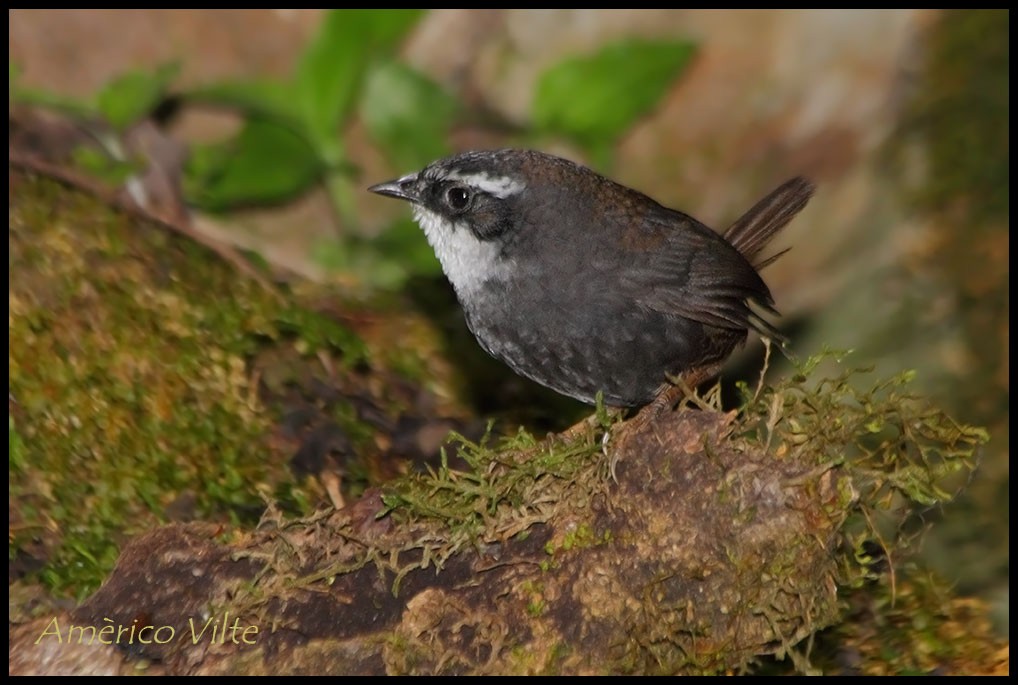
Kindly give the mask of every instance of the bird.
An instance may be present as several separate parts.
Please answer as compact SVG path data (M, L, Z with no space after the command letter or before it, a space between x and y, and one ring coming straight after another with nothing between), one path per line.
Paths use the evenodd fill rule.
M368 191L407 202L456 293L468 327L484 350L522 376L585 403L627 408L646 406L678 378L695 385L717 374L724 362L753 330L768 340L783 341L783 336L765 317L778 315L771 293L758 271L783 253L759 261L761 250L808 202L815 187L803 177L792 178L766 196L721 235L694 218L572 161L535 150L507 149L462 152L433 162L419 171L370 187Z

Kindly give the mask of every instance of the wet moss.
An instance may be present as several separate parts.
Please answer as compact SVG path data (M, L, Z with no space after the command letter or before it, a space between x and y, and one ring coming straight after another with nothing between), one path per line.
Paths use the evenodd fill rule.
M920 138L927 153L930 169L913 192L914 202L929 212L952 211L959 200L965 199L965 212L972 226L961 234L971 239L971 229L992 232L994 223L1009 220L1009 14L1008 10L950 10L944 12L928 36L921 84L910 103L902 125L903 133L912 138Z
M1006 543L1009 493L1009 10L946 10L924 36L922 60L891 151L900 159L922 159L920 173L902 173L905 195L929 223L928 241L910 263L916 283L912 304L897 320L901 337L887 343L887 350L901 349L903 340L914 340L914 362L923 372L930 390L963 420L985 425L994 439L983 452L981 471L928 543L928 558L944 576L958 582L961 590L994 599L1006 618L1009 553Z
M169 518L204 519L227 523L254 522L263 510L265 498L277 498L299 510L312 499L285 468L289 455L273 446L268 436L279 416L261 400L255 354L270 345L280 345L308 355L325 350L340 366L361 364L365 346L349 329L321 314L296 305L240 275L201 246L107 208L98 201L47 181L17 180L9 212L9 310L11 563L16 572L37 576L56 593L83 596L96 587L111 568L123 539Z
M815 636L808 660L800 657L797 664L791 660L783 663L763 661L755 670L760 674L821 673L835 675L1009 675L1009 646L996 635L989 619L989 607L979 599L959 597L941 580L911 564L905 564L894 574L883 574L863 587L845 594L845 617L837 625Z
M914 512L950 499L987 435L956 422L910 395L910 372L855 391L856 370L821 379L812 359L798 373L771 387L748 390L741 414L721 415L713 405L674 418L687 432L668 455L652 440L617 465L612 455L620 444L600 438L616 428L609 417L575 441L538 440L523 431L503 439L460 440L458 455L467 467L439 466L389 484L375 512L322 512L295 521L272 507L262 520L264 535L238 535L243 551L229 557L265 567L255 578L229 587L229 604L271 623L274 599L313 588L319 609L335 584L363 569L398 597L419 569L450 568L456 557L482 550L494 559L509 542L531 547L535 560L554 552L548 567L531 565L535 580L519 591L515 608L490 612L444 590L419 591L402 615L403 628L385 646L385 664L398 670L583 670L584 644L559 632L558 618L584 610L595 629L624 615L630 640L596 667L614 672L721 672L750 668L753 653L731 653L729 642L709 640L714 625L764 623L763 649L790 656L799 672L810 671L812 655L794 644L854 609L833 603L834 585L864 592L884 582L912 532ZM200 248L47 183L30 182L12 198L10 317L12 558L39 560L38 574L58 592L83 593L104 577L121 538L163 520L189 496L194 516L248 524L263 511L263 498L306 502L310 496L290 476L269 435L278 417L257 391L270 341L309 359L323 351L339 374L374 363L371 348L332 318L293 312L292 305L238 276ZM664 536L678 531L655 529L652 511L690 506L694 499L720 529L768 541L767 519L753 503L772 507L777 530L788 511L809 511L805 533L781 548L728 546L711 579L702 567L702 551L671 544L679 573L654 569L641 594L623 583L598 585L603 576L586 570L659 558ZM902 653L880 656L903 672L930 663L905 652L928 649L922 635L944 635L954 615L938 593L915 593L925 608L909 605L907 616L928 616L926 627L891 643ZM684 595L684 583L716 583L723 573L736 580L696 606ZM331 408L355 444L370 444L351 404ZM818 539L839 541L822 549L815 574L801 571L799 549L817 549ZM689 494L688 475L701 466L720 478ZM628 490L609 508L622 533L608 536L606 507L621 482ZM762 466L781 482L780 492L757 491ZM522 651L517 648L538 621L545 632ZM703 577L689 577L681 564L692 554ZM570 594L580 580L592 591L582 601ZM675 474L680 455L699 457ZM448 650L435 659L434 639ZM563 569L574 575L557 581L553 574ZM688 522L705 516L690 510Z

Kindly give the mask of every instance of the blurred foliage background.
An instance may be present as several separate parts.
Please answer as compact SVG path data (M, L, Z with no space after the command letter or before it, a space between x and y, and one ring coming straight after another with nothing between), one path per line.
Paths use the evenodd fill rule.
M87 133L59 152L75 170L128 185L157 166L170 181L161 210L169 218L186 212L195 229L260 255L278 279L298 277L336 285L351 298L413 304L443 330L446 352L463 367L465 397L482 416L525 404L524 420L564 426L583 409L560 401L491 364L466 333L437 263L405 208L363 192L367 185L413 170L452 151L510 145L534 147L575 158L720 229L787 177L802 173L818 183L818 195L777 241L794 249L766 272L796 350L805 356L825 345L856 350L856 360L888 375L914 367L920 389L963 421L987 426L992 436L967 495L946 511L929 512L928 561L962 591L991 599L1001 631L1008 626L1009 520L1009 39L1007 11L860 10L723 12L691 10L183 11L10 11L9 52L12 123L22 107L62 113ZM760 353L753 346L725 377L753 377ZM25 450L12 422L11 454Z

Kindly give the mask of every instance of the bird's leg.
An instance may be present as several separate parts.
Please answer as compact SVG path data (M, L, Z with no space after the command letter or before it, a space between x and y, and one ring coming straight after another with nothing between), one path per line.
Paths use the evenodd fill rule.
M688 371L662 387L652 401L623 423L622 432L618 434L624 442L626 436L634 435L647 425L652 423L666 412L672 410L683 398L690 398L702 405L706 406L695 394L696 387L717 374L722 364L715 364ZM590 433L602 424L606 414L611 425L625 413L626 409L618 407L604 407L604 415L598 410L552 437L563 442L570 442ZM609 441L614 441L617 427L613 425L603 436L603 447L607 452ZM613 480L617 482L616 471L618 450L611 458L610 471Z
M628 437L637 435L647 427L654 424L662 415L673 410L678 403L684 399L688 399L705 409L708 405L695 395L696 387L717 374L721 367L721 363L708 366L690 370L662 387L654 399L631 418L626 421L618 432L613 431L612 439L617 436L620 443L625 441ZM616 463L613 458L611 469L614 477Z
M663 385L654 399L626 421L627 430L631 431L642 427L658 418L667 411L671 411L682 399L695 397L695 390L700 384L713 377L720 371L721 363L691 370L681 375L672 382ZM557 434L559 440L569 442L597 427L601 421L599 414L595 412ZM612 423L627 410L618 407L604 407Z
M597 428L601 423L601 417L597 411L562 431L556 434L556 438L565 442L569 442ZM610 423L614 423L617 418L621 416L625 409L618 407L605 407L604 410L608 417Z
M663 386L654 399L639 412L632 420L640 420L639 425L658 418L664 413L673 409L683 398L696 399L695 392L697 387L717 374L721 368L722 364L713 364L708 366L689 370L671 382Z

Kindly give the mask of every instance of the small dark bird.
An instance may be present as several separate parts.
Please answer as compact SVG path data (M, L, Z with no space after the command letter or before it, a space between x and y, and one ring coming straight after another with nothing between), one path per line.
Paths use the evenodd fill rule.
M594 403L599 390L608 406L632 407L649 403L674 376L699 382L714 374L751 329L772 340L783 338L759 313L776 315L771 294L757 270L777 257L754 263L765 244L805 206L814 189L808 181L796 177L775 190L720 235L687 214L663 206L647 196L567 160L536 151L507 149L469 152L436 161L419 172L369 188L372 192L408 201L461 303L470 329L487 352L527 378L586 403Z

